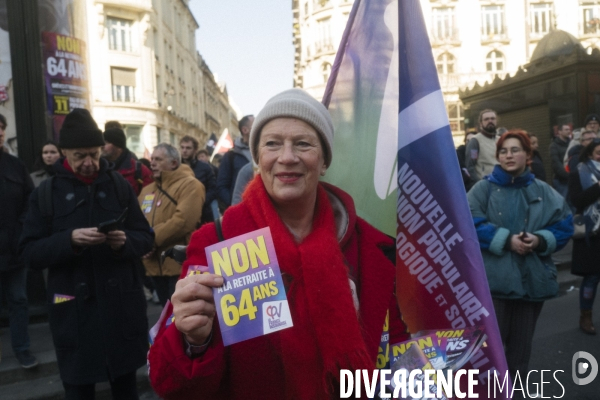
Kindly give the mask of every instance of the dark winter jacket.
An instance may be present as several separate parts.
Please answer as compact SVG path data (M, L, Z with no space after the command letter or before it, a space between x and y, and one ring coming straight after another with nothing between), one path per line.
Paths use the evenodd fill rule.
M29 196L33 189L33 184L24 164L17 158L3 151L0 146L0 271L6 271L24 266L18 255L18 242L22 229L23 222L27 209L27 201Z
M577 165L579 164L579 160L581 153L583 149L583 146L579 144L580 145L575 145L568 150L568 158L567 169L569 173L575 171L577 171Z
M551 163L553 174L553 178L557 179L562 183L568 183L568 175L569 175L564 166L563 160L569 144L569 141L564 141L558 137L555 137L551 144L549 148L550 152Z
M459 162L459 166L461 170L461 174L463 179L463 183L466 191L470 190L474 183L471 178L469 173L466 167L465 161L466 151L466 145L462 143L456 150L457 157Z
M38 269L48 268L48 303L50 327L56 350L61 379L69 384L87 384L113 379L136 370L145 363L145 357L148 350L146 304L140 274L134 262L152 249L154 235L139 206L133 189L122 180L122 187L129 189L121 202L113 179L122 179L118 173L107 174L108 162L101 158L99 177L90 185L86 185L65 168L61 159L54 165L56 174L52 181L53 216L44 217L40 210L41 186L32 193L20 243L20 249L28 266ZM123 248L116 253L106 243L83 248L74 248L71 242L71 235L74 229L98 226L102 222L118 218L123 212L125 200L128 210L127 218L120 228L126 233L127 239ZM56 301L54 296L71 296L75 298L65 301Z
M220 200L228 206L231 205L233 193L238 173L241 168L249 162L251 162L249 147L238 138L234 144L234 148L225 154L221 160L217 182L217 187L219 200Z
M592 235L587 239L573 239L573 245L571 269L572 274L581 276L600 273L600 235ZM585 208L592 204L600 199L600 185L595 184L585 190L582 187L578 169L576 167L569 175L569 199L576 208L576 214L582 214Z
M137 161L134 154L127 149L124 149L122 155L116 160L114 169L118 171L130 184L134 190L137 197L141 191L142 188L153 182L153 176L151 171L144 165Z
M546 181L546 176L544 168L542 159L540 153L536 150L534 150L532 159L530 167L531 171L535 177L535 178L540 180L542 181Z
M192 158L191 164L188 164L193 171L196 178L204 185L206 193L205 203L204 204L202 214L202 223L213 221L212 215L212 211L210 207L210 203L217 198L217 191L216 178L210 165L195 158Z

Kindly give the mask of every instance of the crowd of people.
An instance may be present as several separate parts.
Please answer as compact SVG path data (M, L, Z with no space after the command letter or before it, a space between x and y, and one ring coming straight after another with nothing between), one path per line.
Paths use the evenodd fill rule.
M114 399L137 399L136 370L148 361L151 385L163 399L195 398L199 390L208 398L336 398L340 369L374 369L384 324L393 343L409 338L396 301L394 241L358 217L352 198L339 188L321 181L334 157L332 120L326 108L303 90L291 89L272 97L255 117L249 114L239 121L240 136L215 167L195 137L183 136L177 146L159 142L148 160L138 158L128 148L124 129L117 121L108 121L103 132L86 109L74 109L66 116L58 141L44 144L31 174L18 158L0 150L0 282L8 300L12 348L22 368L33 368L39 363L29 350L26 268L44 271L50 325L66 399L93 399L96 383L109 381ZM571 125L560 125L551 146L552 186L547 183L536 134L519 129L501 130L495 110L482 110L476 128L468 131L457 153L511 375L526 374L535 326L545 301L558 293L557 271L550 255L565 246L574 233L573 214L582 215L586 233L573 239L572 273L584 276L580 292L580 329L589 334L596 334L590 315L600 277L600 238L600 145L598 116L592 113L571 140ZM212 290L224 284L221 275L188 273L188 267L207 265L205 247L268 226L271 230L295 327L231 346L223 346ZM149 351L146 309L149 299L161 304L174 323L160 325ZM177 244L187 246L187 259L183 266L163 253ZM0 148L3 144L6 119L0 115Z
M572 131L571 124L560 124L549 148L552 177L552 185L547 184L542 159L538 150L539 144L537 134L514 128L501 134L496 111L488 109L481 112L479 118L479 132L467 131L464 145L459 146L457 152L469 203L478 236L510 373L514 377L517 371L523 376L527 369L535 326L545 300L556 296L558 290L557 273L551 254L565 246L573 238L571 273L583 277L580 289L580 329L587 334L597 334L592 319L592 309L600 276L600 238L600 156L599 115L593 114L587 115L582 128ZM574 236L574 217L583 225L582 234Z
M192 233L200 226L220 216L217 200L218 188L230 189L244 163L238 159L219 180L218 168L209 163L208 152L200 149L197 139L184 135L178 148L162 142L154 148L149 160L139 159L127 147L127 138L119 121L108 121L103 132L86 109L74 109L66 117L61 129L58 142L50 141L44 144L30 174L23 163L3 149L7 120L0 114L0 283L9 308L9 327L13 351L22 368L35 368L39 362L31 352L28 332L27 269L42 270L46 287L49 322L60 372L67 399L92 399L97 382L109 381L114 398L137 398L135 371L145 363L148 350L146 301L153 299L164 306L171 297L182 267L172 260L161 257L163 251L178 244L187 244ZM246 148L253 117L248 116L240 121L242 136L235 148ZM222 210L232 201L230 197L224 199Z

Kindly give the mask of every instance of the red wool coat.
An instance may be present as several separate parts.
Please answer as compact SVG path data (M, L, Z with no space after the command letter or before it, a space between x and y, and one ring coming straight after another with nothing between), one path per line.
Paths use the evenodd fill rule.
M292 347L294 330L309 332L319 330L309 312L310 302L300 296L304 292L291 289L287 294L295 327L224 347L216 318L213 327L213 335L208 350L200 357L191 360L185 353L183 337L174 324L161 328L148 354L150 380L156 392L165 399L325 399L339 397L335 395L339 388L339 371L335 374L327 373L327 362L311 340L299 340ZM334 186L320 183L321 200L332 204L337 226L339 243L349 275L356 282L359 302L358 322L361 338L374 370L387 310L390 312L390 343L396 343L407 339L406 327L402 323L395 296L395 267L381 251L381 246L393 246L393 241L357 216L350 196ZM224 237L228 239L264 227L253 217L255 198L260 196L263 205L269 208L270 203L259 176L246 191L243 202L228 209L222 223ZM193 234L188 250L188 259L184 265L182 277L186 275L188 265L207 265L204 248L219 241L213 224L207 224ZM282 223L269 223L282 271L286 272L286 264L294 263L278 245L280 235L291 235L287 232L280 232ZM327 260L331 250L324 246L314 256ZM346 314L356 323L356 314L352 311ZM331 348L338 344L335 338L331 338ZM343 361L338 363L338 368L347 368ZM348 357L352 358L353 349L348 347ZM337 300L330 299L334 307ZM343 331L345 326L337 327ZM322 294L314 294L323 298Z

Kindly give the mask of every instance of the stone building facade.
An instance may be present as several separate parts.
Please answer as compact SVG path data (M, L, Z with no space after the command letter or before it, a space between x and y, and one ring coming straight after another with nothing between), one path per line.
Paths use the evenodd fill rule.
M203 145L213 133L218 136L226 128L235 135L237 131L237 115L230 103L225 85L217 83L206 63L196 49L195 33L199 26L188 6L189 0L87 0L88 42L93 115L102 128L105 121L118 120L124 125L128 147L139 156L148 156L154 146L161 141L176 144L183 135L193 135Z
M463 106L458 96L459 90L492 81L497 77L503 78L507 75L514 75L520 66L528 63L538 42L553 29L561 29L576 37L590 54L593 48L600 48L600 0L420 0L421 6L428 31L455 143L461 143L465 127L475 126L477 122L465 118ZM306 89L317 98L321 98L352 5L354 0L291 0L294 15L293 28L295 51L294 85Z
M600 112L600 51L596 49L590 55L576 37L562 30L554 30L541 39L533 53L530 62L520 67L515 74L502 80L498 79L481 86L477 84L472 88L460 92L460 98L465 107L466 117L476 118L481 110L491 108L497 111L500 123L509 128L518 127L536 134L539 144L539 150L549 182L552 178L549 147L561 124L569 124L575 129L583 127L587 114Z

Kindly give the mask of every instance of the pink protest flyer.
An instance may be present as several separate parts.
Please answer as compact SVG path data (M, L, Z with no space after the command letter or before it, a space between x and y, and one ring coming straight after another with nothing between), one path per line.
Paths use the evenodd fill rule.
M209 271L224 278L223 287L213 289L214 299L223 341L225 346L292 327L293 324L270 229L267 227L209 246L205 249L208 262Z

